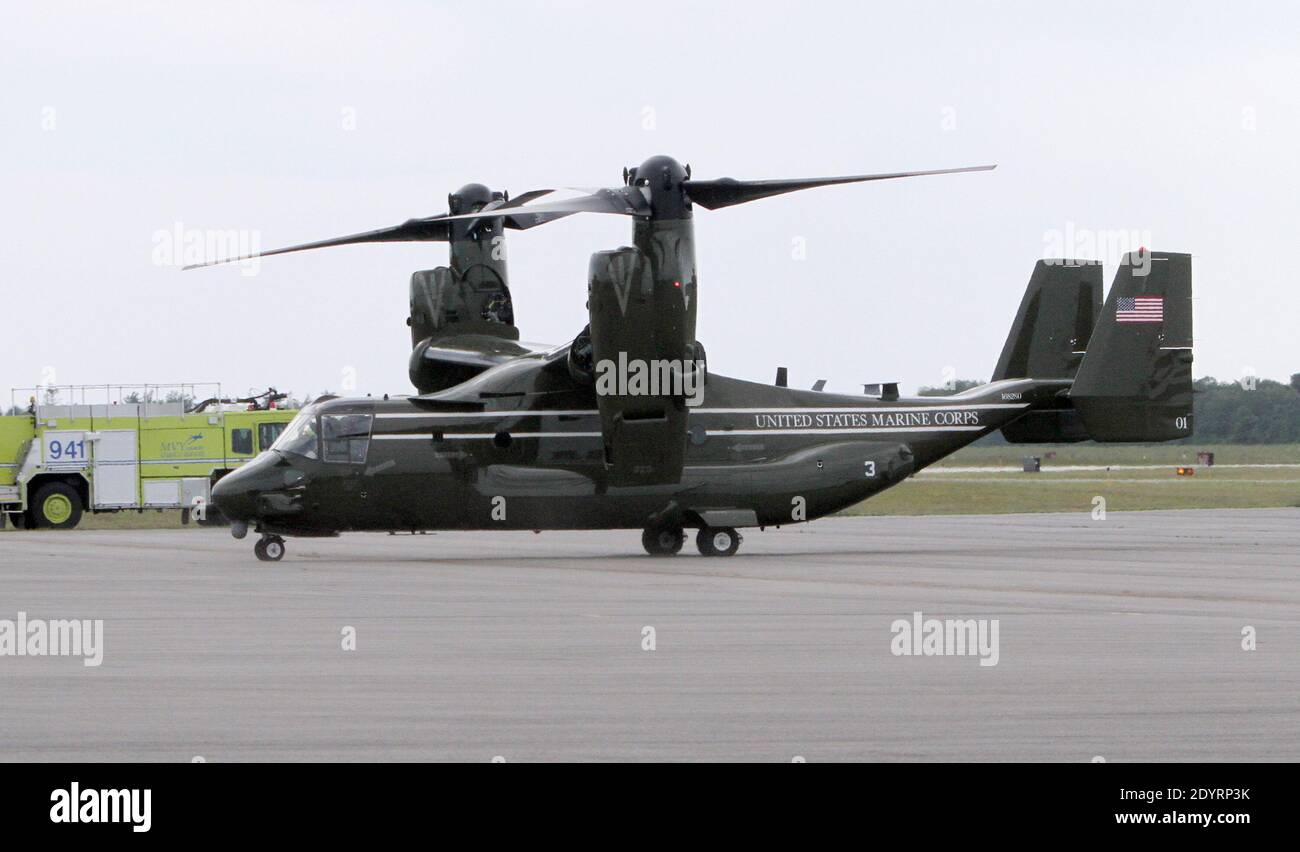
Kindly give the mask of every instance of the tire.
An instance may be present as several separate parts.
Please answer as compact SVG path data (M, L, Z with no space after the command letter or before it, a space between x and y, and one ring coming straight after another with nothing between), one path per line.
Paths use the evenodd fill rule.
M656 557L667 557L675 555L681 550L685 539L685 534L681 528L647 528L642 535L642 541L643 547L649 555Z
M741 536L734 528L726 527L721 528L703 527L697 535L697 548L702 555L707 556L729 557L736 553L741 542Z
M82 515L81 497L74 488L62 482L51 482L40 487L29 510L37 527L52 529L71 529L77 527Z
M285 543L282 539L275 537L267 541L264 547L264 551L269 561L277 562L282 559L286 551Z
M283 539L276 537L262 538L257 541L254 547L255 554L260 561L277 562L283 558L286 549Z

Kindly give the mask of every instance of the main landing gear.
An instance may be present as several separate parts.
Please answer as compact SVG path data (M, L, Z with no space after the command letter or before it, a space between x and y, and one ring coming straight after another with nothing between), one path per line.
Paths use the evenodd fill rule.
M742 540L741 535L732 527L705 527L699 530L696 540L698 551L705 556L731 556L736 553ZM642 538L643 547L650 556L665 557L676 555L681 549L685 540L685 531L680 527L651 527L643 531Z
M264 535L254 546L254 553L260 561L278 562L283 558L286 548L283 538L276 535Z
M685 540L685 534L681 527L651 527L643 531L642 542L644 548L649 555L657 557L666 557L676 555L681 549Z
M704 527L699 530L696 541L699 552L705 556L731 556L736 553L742 540L741 535L732 527Z

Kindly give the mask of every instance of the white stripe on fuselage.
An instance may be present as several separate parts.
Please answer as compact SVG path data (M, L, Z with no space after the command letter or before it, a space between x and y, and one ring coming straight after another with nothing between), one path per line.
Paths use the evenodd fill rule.
M690 409L689 413L704 415L728 415L855 414L891 414L991 410L1016 410L1028 408L1030 403L983 403L960 405L921 405L901 407L739 408ZM941 432L976 432L990 427L986 425L913 425L846 428L734 429L711 429L706 431L707 436L812 435L856 435ZM488 419L505 420L529 417L593 417L599 414L598 410L451 412L410 412L375 414L380 419L416 419L433 420ZM511 438L601 438L601 432L512 432ZM432 436L426 433L376 433L373 438L384 440L431 440ZM481 440L494 439L497 433L443 433L442 440Z
M597 432L575 432L509 432L510 438L598 438L603 433ZM488 440L495 439L498 433L445 433L441 436L441 440ZM372 435L375 440L419 440L430 441L431 437L428 433L412 434L381 434Z
M810 414L857 413L905 413L932 410L975 410L1014 409L1028 407L1029 403L989 403L985 404L951 405L921 405L902 407L883 407L805 408L796 407L790 408L769 407L765 408L693 409L688 409L691 413L704 414L795 414L806 413Z
M990 427L982 426L915 426L911 427L880 427L849 429L803 429L707 430L707 436L817 435L841 435L893 433L942 432L977 432ZM599 432L512 432L508 433L512 439L545 438L599 438L603 434ZM440 440L494 440L498 433L444 433ZM379 434L372 435L375 440L432 440L428 433Z
M721 436L733 435L746 436L775 435L831 435L930 432L961 432L980 431L989 427L983 426L915 426L911 427L874 427L831 429L793 429L711 430L706 434Z
M859 413L863 414L904 413L931 410L944 410L949 411L1015 409L1027 408L1030 403L987 403L983 404L952 405L929 404L901 407L821 407L813 408L791 407L739 408L688 408L688 413L704 415L791 414L820 414ZM460 412L410 412L376 413L376 419L456 419L530 417L562 417L595 416L599 414L599 409L585 410L539 410Z
M595 409L591 410L559 410L553 411L545 410L497 411L471 412L416 412L376 413L376 419L406 419L410 418L431 419L498 418L537 416L596 416L599 412Z

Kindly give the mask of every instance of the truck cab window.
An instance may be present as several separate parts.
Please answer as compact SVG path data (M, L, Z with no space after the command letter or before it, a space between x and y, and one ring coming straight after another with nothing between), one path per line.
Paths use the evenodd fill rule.
M258 425L259 437L259 447L261 451L269 450L285 429L287 424L282 422L276 423L262 423Z
M239 428L231 430L231 449L233 454L250 455L253 453L253 444L252 429Z

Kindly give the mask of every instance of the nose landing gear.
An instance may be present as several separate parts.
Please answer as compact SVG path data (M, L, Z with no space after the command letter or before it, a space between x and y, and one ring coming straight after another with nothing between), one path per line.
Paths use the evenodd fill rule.
M279 535L264 535L254 546L254 553L260 561L278 562L282 559L286 551L285 542Z

